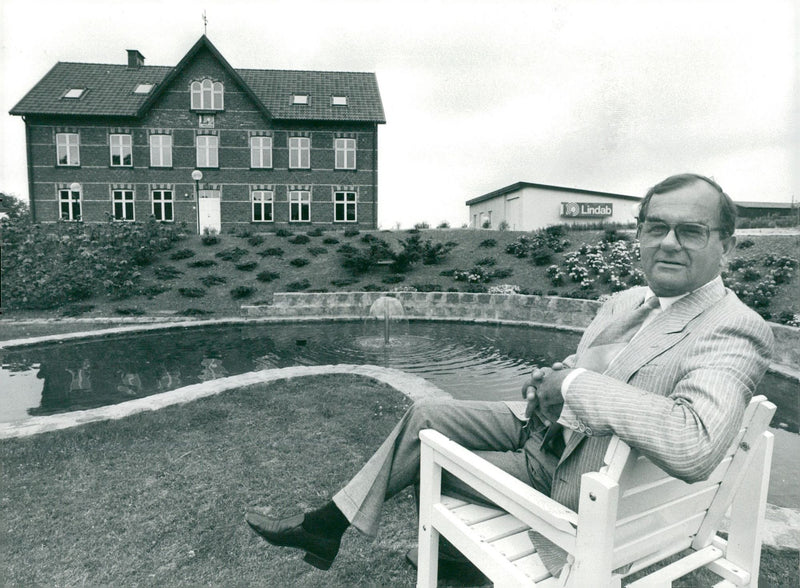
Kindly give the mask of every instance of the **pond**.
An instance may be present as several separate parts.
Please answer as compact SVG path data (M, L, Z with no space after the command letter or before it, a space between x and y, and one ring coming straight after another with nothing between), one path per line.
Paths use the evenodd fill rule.
M522 383L535 365L548 365L573 352L580 337L577 333L530 327L423 321L394 321L387 346L381 322L312 322L296 323L266 323L198 327L100 337L0 351L0 422L20 421L35 415L45 415L112 404L216 378L267 368L348 363L390 367L420 375L459 399L518 400ZM770 373L758 389L779 406L772 429L777 438L769 502L783 506L800 507L800 492L791 481L797 475L791 457L800 453L797 383Z

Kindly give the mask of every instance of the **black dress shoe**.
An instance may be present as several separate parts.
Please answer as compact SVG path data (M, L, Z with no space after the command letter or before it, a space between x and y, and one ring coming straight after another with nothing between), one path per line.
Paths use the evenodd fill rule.
M297 548L306 551L304 559L309 564L322 570L328 570L337 554L340 546L340 537L334 538L319 534L308 532L302 525L304 518L303 514L276 521L254 511L248 511L245 518L249 526L260 536L273 545Z

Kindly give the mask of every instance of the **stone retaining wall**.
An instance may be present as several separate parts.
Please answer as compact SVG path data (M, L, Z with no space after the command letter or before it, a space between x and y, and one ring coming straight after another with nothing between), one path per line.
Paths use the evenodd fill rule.
M543 296L450 292L398 292L391 294L403 304L405 315L408 319L469 320L480 320L506 322L518 322L572 329L584 329L595 315L600 305L598 301ZM249 317L298 318L307 317L362 319L367 317L372 303L386 294L378 292L340 292L336 293L275 293L270 305L256 306L242 306L243 315ZM800 329L771 323L776 342L775 363L800 373Z

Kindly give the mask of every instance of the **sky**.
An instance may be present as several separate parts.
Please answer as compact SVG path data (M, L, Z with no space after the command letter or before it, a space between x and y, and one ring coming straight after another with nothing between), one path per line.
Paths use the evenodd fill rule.
M376 73L388 124L379 126L379 225L386 230L420 223L461 225L468 221L467 200L520 181L642 196L650 186L671 174L689 171L714 177L736 201L800 202L800 97L798 39L800 20L795 0L306 0L137 0L0 0L0 191L27 198L24 122L7 113L58 61L127 64L126 49L139 49L149 65L176 65L204 32L202 14L206 12L208 37L234 68L368 71Z

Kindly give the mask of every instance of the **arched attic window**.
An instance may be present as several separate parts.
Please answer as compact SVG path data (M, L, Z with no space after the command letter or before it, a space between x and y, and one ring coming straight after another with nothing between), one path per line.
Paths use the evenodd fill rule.
M224 86L222 82L214 82L208 78L201 81L195 81L191 83L191 110L224 110Z

